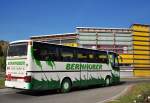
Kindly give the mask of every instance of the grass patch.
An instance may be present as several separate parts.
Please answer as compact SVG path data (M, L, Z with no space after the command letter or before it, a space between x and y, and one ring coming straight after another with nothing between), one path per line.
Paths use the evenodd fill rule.
M145 101L145 97L148 98L146 97L150 96L150 83L139 83L130 88L130 90L123 96L122 96L116 100L108 102L109 103L135 103L133 102L137 103L148 103L143 101ZM136 102L135 101L136 99Z
M0 79L0 89L4 88L4 79Z

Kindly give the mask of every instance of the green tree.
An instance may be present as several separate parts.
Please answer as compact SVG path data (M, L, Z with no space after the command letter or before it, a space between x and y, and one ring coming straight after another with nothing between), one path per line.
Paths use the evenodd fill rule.
M0 47L0 57L3 56L3 52L1 44Z
M0 71L5 71L6 65L6 58L3 56L1 56L0 59Z
M5 71L6 63L6 57L8 45L10 43L6 42L8 41L0 40L0 71Z

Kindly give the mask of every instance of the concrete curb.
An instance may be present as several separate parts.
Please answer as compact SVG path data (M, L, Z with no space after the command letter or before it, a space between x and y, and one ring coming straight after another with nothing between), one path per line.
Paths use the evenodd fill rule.
M110 98L106 99L102 101L96 102L99 103L106 103L110 101L112 101L118 98L126 93L129 89L130 88L134 85L130 85L128 86L122 91L118 94Z

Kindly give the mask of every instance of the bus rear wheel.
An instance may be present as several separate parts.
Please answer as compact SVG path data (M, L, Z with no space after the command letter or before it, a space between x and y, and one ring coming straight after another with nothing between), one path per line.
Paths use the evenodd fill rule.
M111 83L111 77L109 76L108 75L105 79L105 86L109 86Z
M61 87L61 91L62 93L66 93L70 91L71 89L71 81L68 79L64 79L62 82Z

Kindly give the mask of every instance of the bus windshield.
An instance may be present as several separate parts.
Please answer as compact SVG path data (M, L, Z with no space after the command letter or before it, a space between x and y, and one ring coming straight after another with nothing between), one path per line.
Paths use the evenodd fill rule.
M109 54L110 62L112 65L118 67L119 65L118 59L118 55L115 53L110 52Z
M13 43L15 44L10 44L8 51L8 56L26 56L27 54L27 43Z
M114 57L115 61L114 59L115 65L115 66L119 66L118 54L117 56L115 53Z

